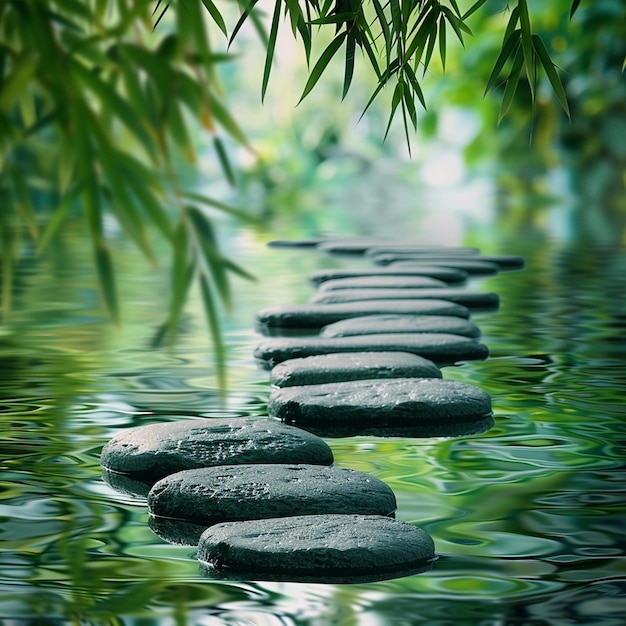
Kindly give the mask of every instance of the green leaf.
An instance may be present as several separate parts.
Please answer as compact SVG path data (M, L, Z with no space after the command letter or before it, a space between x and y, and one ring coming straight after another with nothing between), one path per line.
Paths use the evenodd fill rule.
M263 103L269 80L274 54L280 19L282 4L281 0L275 0L275 6L269 37L267 49L262 83L261 98Z
M210 100L209 104L211 112L216 121L239 143L245 147L249 147L248 141L242 130L237 122L227 109L214 93L210 93Z
M223 257L222 262L227 270L232 272L248 280L256 282L257 281L257 277L246 270L239 265L235 263L231 260Z
M114 274L110 252L102 240L96 244L95 251L96 266L99 283L104 302L109 313L114 322L119 325L119 313Z
M343 42L347 35L347 31L341 31L327 47L322 54L311 72L299 101L300 103L314 87L331 60L343 43Z
M200 275L200 286L203 303L215 354L215 365L219 388L222 393L226 390L226 367L225 350L222 338L222 334L219 321L219 317L211 289L206 276Z
M399 104L402 100L404 88L404 83L400 79L396 85L392 98L391 109L384 137L386 139L389 131L397 108Z
M173 258L171 278L171 291L168 324L168 333L172 343L177 330L180 317L193 276L193 264L188 261L188 238L187 227L184 213L183 213L175 231L173 246Z
M498 123L499 125L507 113L513 101L520 77L524 59L522 51L519 48L514 61L512 69L507 79L502 101L499 114Z
M391 57L392 42L392 38L388 23L383 8L378 0L372 0L384 40L385 44L385 55L388 64Z
M183 197L196 202L212 207L250 223L259 225L259 219L246 213L242 210L231 206L207 196L191 192L183 192Z
M535 89L535 78L534 57L532 41L532 36L529 13L526 0L519 0L518 4L519 10L522 48L526 72L529 82L532 100L534 101Z
M580 4L580 0L573 0L571 5L570 12L570 20L572 19Z
M519 6L515 6L511 12L511 13L504 36L503 42L506 42L515 30L517 25L519 21Z
M251 14L258 0L251 0L247 5L234 28L228 43L229 48L239 31L247 19Z
M407 64L404 69L405 74L409 79L409 81L414 92L417 95L420 102L425 110L427 109L426 103L423 92L415 74L412 68Z
M338 13L326 16L312 20L309 23L312 25L337 24L341 24L347 22L353 22L356 18L356 14L353 12L344 12L342 13Z
M34 56L28 55L18 59L14 66L12 73L7 77L3 77L3 83L0 92L0 109L10 113L13 106L18 100L36 71L40 60Z
M346 50L345 59L344 82L343 86L342 99L345 99L351 84L354 72L354 71L356 40L354 32L352 30L348 32Z
M464 21L484 5L487 1L488 0L479 0L473 4L465 13L461 18Z
M60 204L56 207L52 216L49 220L38 243L37 250L37 254L42 253L65 219L75 201L83 190L82 184L76 184L66 192L63 196Z
M495 63L485 89L485 94L494 87L498 79L507 60L515 54L520 40L521 32L519 29L512 32L511 34L505 42L501 51Z
M13 180L18 201L18 208L23 215L33 240L37 240L39 232L35 214L35 212L27 182L22 173L17 168L11 167L10 174Z
M566 94L559 76L542 39L537 35L533 35L532 41L534 49L542 65L551 84L552 88L559 103L569 118L570 113Z
M442 66L445 73L446 57L446 26L443 14L440 19L439 28L439 49Z
M232 186L236 186L236 181L232 167L223 143L219 136L214 136L213 141L214 145L222 170L228 181Z
M215 23L223 33L227 36L227 29L223 18L220 12L214 3L210 0L202 0L202 2L213 19Z
M441 8L443 14L451 25L463 47L464 45L463 31L470 35L474 34L456 15L447 7L442 5Z

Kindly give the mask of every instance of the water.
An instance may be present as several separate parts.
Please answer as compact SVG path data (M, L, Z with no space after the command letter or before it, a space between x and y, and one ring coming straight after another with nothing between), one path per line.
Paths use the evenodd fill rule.
M164 278L153 274L121 243L118 250L124 322L118 330L103 317L91 276L89 251L71 227L66 235L73 246L59 246L56 257L24 263L16 289L12 326L0 336L2 431L0 488L0 624L10 626L33 624L129 624L407 626L414 624L500 626L622 625L624 613L624 476L622 468L625 414L624 387L626 256L615 249L573 247L564 243L527 238L512 242L481 242L484 253L523 254L528 269L472 282L470 287L499 292L503 305L498 313L473 315L493 355L486 361L445 368L444 376L478 385L492 395L496 425L486 434L458 439L383 439L371 437L329 439L338 466L367 471L388 483L397 494L399 519L421 526L434 538L439 558L432 572L370 584L340 585L214 581L200 576L193 548L168 545L149 530L145 503L112 490L100 478L99 450L121 428L187 415L263 415L269 392L267 373L254 365L251 348L262 338L253 332L253 312L270 304L306 301L312 292L304 277L315 269L359 262L307 252L265 249L262 241L247 231L229 239L233 256L260 276L259 283L235 282L235 310L224 319L230 390L222 402L198 299L193 298L180 342L173 350L147 348L166 308Z

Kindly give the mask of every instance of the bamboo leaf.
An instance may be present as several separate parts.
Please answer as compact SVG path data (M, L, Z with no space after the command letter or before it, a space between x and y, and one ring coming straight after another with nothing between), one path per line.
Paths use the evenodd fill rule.
M203 303L215 354L215 364L219 388L222 393L226 390L226 367L225 350L222 338L222 334L216 305L207 279L204 275L200 275L200 286Z
M425 110L427 109L425 98L423 92L415 74L412 68L407 64L404 69L406 75L409 79L409 81L414 92L417 95L420 102Z
M269 80L274 54L280 19L282 4L281 0L275 0L275 7L270 30L263 75L261 95L261 101L263 102L266 92Z
M102 240L96 244L95 250L96 266L101 293L107 309L114 322L119 326L119 314L113 267L110 252Z
M212 0L202 0L202 2L209 13L220 30L227 36L227 29L223 18L220 12L217 7Z
M517 25L519 21L519 7L517 4L512 11L509 19L503 40L503 42L506 42L515 30Z
M7 77L3 79L2 87L0 90L0 108L9 113L24 91L27 85L33 76L38 66L39 62L38 58L30 55L20 58L15 64L12 73Z
M234 273L248 280L256 282L258 278L239 265L235 263L231 260L224 257L222 259L225 269Z
M314 87L331 60L341 46L347 35L347 31L341 31L327 47L322 54L311 72L299 101L300 103Z
M237 122L232 116L228 110L223 104L212 92L210 95L210 109L212 114L215 119L229 135L235 139L239 143L245 147L249 147L249 144L245 135Z
M440 19L439 28L439 49L442 66L445 73L446 57L446 26L443 14Z
M348 32L345 59L345 66L342 99L345 99L351 84L354 72L356 40L355 35L352 30Z
M345 12L341 13L338 13L318 18L310 21L309 23L312 25L339 24L342 24L346 22L353 22L357 17L354 12Z
M570 12L570 20L572 19L580 4L580 0L573 0L571 5Z
M222 141L219 136L214 136L213 141L217 156L223 171L228 181L232 186L236 186L236 180L229 158Z
M404 88L404 84L400 79L397 83L392 96L391 109L389 117L387 126L384 137L386 139L389 131L397 108L402 99L403 95Z
M73 204L76 200L83 189L82 185L76 184L68 191L64 195L61 202L56 208L52 216L49 220L38 243L37 250L37 254L41 254L67 216Z
M247 19L251 14L258 0L251 0L247 5L234 28L228 43L229 48L239 31Z
M183 196L188 199L220 210L221 211L234 216L247 222L258 225L259 219L246 213L242 210L231 206L207 196L191 192L183 192Z
M485 89L485 94L494 87L498 79L507 60L514 55L519 44L521 33L519 29L512 32L511 34L505 42L501 51L495 63Z
M464 21L484 5L487 1L488 0L479 0L473 4L465 13L461 18Z
M534 57L532 41L532 34L527 4L526 0L518 0L521 35L521 41L525 67L530 87L532 100L534 101L535 91L535 76Z
M168 323L168 334L172 343L177 330L180 317L187 295L193 275L193 264L188 261L188 237L185 214L183 213L175 231L173 246L173 259L170 285L171 289Z
M446 6L442 5L441 7L442 13L450 24L462 45L464 46L463 30L468 34L472 35L472 31Z
M507 113L513 101L520 77L524 59L522 50L518 49L513 65L512 69L507 79L502 101L499 114L498 123L499 125Z
M533 46L551 84L552 88L559 103L569 118L570 114L568 103L567 96L559 76L542 39L537 35L533 35Z
M372 0L377 17L381 30L385 44L385 55L388 64L391 57L392 42L392 38L386 16L379 0Z
M437 38L438 32L438 28L436 20L433 24L433 26L428 35L428 39L425 57L423 62L424 66L423 74L425 75L429 65L434 49Z

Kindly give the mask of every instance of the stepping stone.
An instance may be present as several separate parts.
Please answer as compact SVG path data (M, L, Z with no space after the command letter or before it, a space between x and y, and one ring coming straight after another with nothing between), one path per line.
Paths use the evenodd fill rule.
M465 336L472 338L480 337L480 330L477 325L468 320L450 316L385 315L372 315L342 320L326 326L322 328L319 334L320 337L340 337L360 335L399 333L445 333Z
M415 276L407 276L403 277L395 276L363 276L357 277L329 280L322 283L319 288L321 291L368 288L369 289L388 289L427 288L448 287L447 283L441 280L429 277Z
M382 288L366 289L356 289L321 290L309 299L309 304L325 304L362 301L374 301L409 300L413 301L434 299L451 301L464 306L471 310L493 311L499 309L499 296L492 292L484 292L468 291L462 288L439 287L435 288L404 289L400 288L386 289Z
M275 366L271 371L270 382L277 387L282 387L367 379L421 377L428 378L432 377L441 378L441 372L434 363L415 354L400 352L349 352L318 355L284 361Z
M416 574L429 570L436 558L434 543L430 536L420 528L386 516L340 515L308 515L239 522L229 522L216 525L206 530L200 539L197 556L202 574L214 577L243 580L263 580L330 583L357 583L372 582Z
M266 243L267 247L276 248L315 248L326 240L323 238L317 238L313 239L305 239L283 240L273 240Z
M100 459L105 477L112 486L118 485L126 492L133 489L147 493L149 487L161 478L182 470L209 466L242 464L297 463L328 465L333 463L332 451L323 440L299 429L280 424L273 420L258 418L207 419L185 419L125 429L104 446Z
M477 387L454 380L428 378L354 381L272 389L268 406L268 414L284 422L325 436L336 437L361 435L423 437L438 436L455 436L485 431L493 424L490 396Z
M353 241L326 241L319 244L316 248L322 252L337 254L361 254L368 253L370 249L380 247L391 252L395 251L394 245L378 239L365 239ZM459 254L463 255L480 253L477 248L463 247L450 247L426 245L409 245L405 243L401 245L403 250L409 250L415 254Z
M320 291L309 299L309 304L329 304L349 302L361 302L407 300L416 301L434 299L445 300L466 306L469 310L497 310L499 306L499 296L492 292L475 292L467 291L462 288L425 288L421 289L347 289L328 291Z
M370 246L365 252L365 256L373 256L381 254L412 255L428 255L432 256L436 255L440 256L444 255L448 256L453 255L455 256L472 257L480 255L480 249L475 247L454 247L436 246L426 247L412 246L404 244L390 245L384 244Z
M415 333L411 334L392 333L342 337L303 337L273 338L262 342L254 348L254 357L265 362L270 368L281 362L291 359L334 353L357 352L409 352L430 360L439 365L448 365L461 361L486 359L489 354L488 348L483 344L467 337L444 333Z
M394 255L381 255L371 258L376 264L386 266L390 265L395 268L412 268L419 269L420 265L425 264L431 266L432 265L455 269L462 270L471 275L494 275L498 273L500 268L494 263L482 261L463 258L445 257L415 257L411 259Z
M168 476L157 482L150 491L148 497L149 512L152 516L183 521L207 527L222 522L300 515L335 514L393 515L396 508L396 500L393 491L382 481L369 474L355 470L304 464L268 464L264 465L238 465L202 468L182 471Z
M439 251L423 252L413 252L408 249L404 250L399 249L369 248L366 253L366 256L376 258L383 255L395 256L400 260L415 260L421 262L430 263L433 259L440 258L444 258L454 260L460 260L477 261L497 264L500 269L522 269L525 265L525 261L523 257L514 255L479 255L476 249L475 255L459 253L452 253L445 249Z
M422 265L411 268L400 268L396 265L386 267L379 267L363 269L327 269L319 270L310 274L308 278L310 283L316 287L329 280L362 277L430 277L441 280L449 284L466 282L469 273L457 269L434 266Z
M390 301L351 302L330 304L299 304L269 307L263 309L257 313L256 318L257 331L264 333L270 328L306 328L317 329L339 320L367 315L378 314L446 315L464 318L469 318L469 310L464 306L444 300L431 299L416 301L400 300Z

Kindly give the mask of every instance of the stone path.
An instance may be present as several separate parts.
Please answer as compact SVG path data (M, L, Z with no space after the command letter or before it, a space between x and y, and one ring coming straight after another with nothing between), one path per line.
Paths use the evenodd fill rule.
M481 256L476 248L442 248L366 238L271 241L270 248L316 249L321 253L372 260L372 268L320 270L307 277L317 291L310 304L273 306L257 312L256 325L259 333L297 335L264 340L254 348L254 356L270 370L271 391L267 418L184 419L128 429L118 434L101 451L103 478L115 489L147 498L150 528L168 542L197 546L201 573L215 578L331 582L365 582L411 575L429 569L437 558L433 541L424 530L395 519L396 496L384 482L366 473L334 466L332 451L323 438L363 435L386 437L466 436L487 431L493 424L490 396L479 388L443 377L441 366L488 357L488 347L478 341L480 330L470 319L470 309L497 309L498 294L469 291L458 287L472 275L488 275L524 267L523 258L511 256Z

